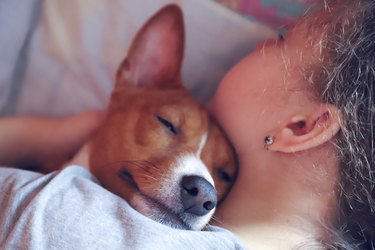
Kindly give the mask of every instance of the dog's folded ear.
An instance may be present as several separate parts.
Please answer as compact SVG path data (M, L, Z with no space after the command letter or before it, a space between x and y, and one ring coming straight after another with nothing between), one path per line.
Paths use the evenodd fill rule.
M178 5L170 4L163 8L147 21L138 33L132 43L127 56L120 66L117 73L117 84L133 84L139 87L176 88L181 86L180 73L184 50L184 26L182 12Z

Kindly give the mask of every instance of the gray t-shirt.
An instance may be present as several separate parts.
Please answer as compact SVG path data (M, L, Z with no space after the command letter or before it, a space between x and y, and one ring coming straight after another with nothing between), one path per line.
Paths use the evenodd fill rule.
M85 169L78 166L69 166L61 170L47 175L16 169L0 167L0 249L143 249L241 249L245 248L242 244L231 232L218 227L210 226L208 231L188 231L169 228L146 217L136 211L123 199L111 193L99 185L94 176Z

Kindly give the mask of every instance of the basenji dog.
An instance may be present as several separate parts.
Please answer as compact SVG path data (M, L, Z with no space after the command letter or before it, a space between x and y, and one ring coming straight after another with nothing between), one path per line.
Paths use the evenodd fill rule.
M92 137L88 144L89 169L105 188L123 198L134 208L143 214L157 221L175 228L194 230L201 230L209 221L219 203L224 199L235 179L238 171L234 151L221 129L203 106L195 101L182 84L180 74L184 49L184 27L182 11L178 6L172 4L163 8L148 20L136 35L125 58L118 69L115 86L103 124Z

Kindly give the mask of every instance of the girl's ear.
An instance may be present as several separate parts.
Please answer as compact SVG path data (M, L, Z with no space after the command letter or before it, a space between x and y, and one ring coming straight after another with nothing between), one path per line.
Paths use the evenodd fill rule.
M323 144L333 138L337 134L340 129L341 112L333 105L329 104L320 104L308 113L293 116L282 125L272 136L274 136L274 142L268 148L268 150L289 153L301 151L313 148Z

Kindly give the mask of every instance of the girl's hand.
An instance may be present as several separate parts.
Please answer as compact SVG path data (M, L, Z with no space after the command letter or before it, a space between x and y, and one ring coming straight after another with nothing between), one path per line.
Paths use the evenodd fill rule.
M8 117L0 118L0 165L19 167L44 172L50 172L60 168L63 163L71 159L77 152L82 145L88 140L90 136L101 123L105 113L98 111L91 111L64 118L21 117Z

